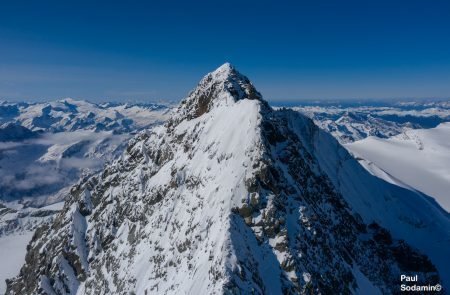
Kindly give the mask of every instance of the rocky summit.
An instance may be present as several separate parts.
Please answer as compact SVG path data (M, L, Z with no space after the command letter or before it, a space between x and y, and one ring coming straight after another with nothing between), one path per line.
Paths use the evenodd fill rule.
M63 209L52 222L38 229L28 247L26 261L17 277L7 281L7 294L307 294L398 293L401 275L416 274L419 281L429 284L440 283L449 287L450 225L448 216L424 195L395 186L373 176L363 169L332 136L319 129L310 119L295 111L283 109L273 110L248 79L229 64L224 64L215 71L206 75L163 125L141 132L130 141L125 152L101 172L81 181L70 190Z

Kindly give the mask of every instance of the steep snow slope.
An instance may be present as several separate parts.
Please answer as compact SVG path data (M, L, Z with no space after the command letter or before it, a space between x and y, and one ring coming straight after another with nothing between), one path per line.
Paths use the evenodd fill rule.
M6 290L6 285L5 280L12 277L16 276L19 272L21 266L25 261L26 247L31 240L35 229L41 225L50 222L56 213L62 209L62 203L52 205L40 208L25 208L23 205L16 202L12 202L5 205L0 202L0 259L1 263L0 270L0 294L4 294Z
M382 139L374 137L370 137L364 140L346 145L346 148L357 156L370 162L392 177L399 180L400 185L405 184L410 187L425 193L434 198L445 210L450 211L450 123L442 123L438 127L431 129L410 130L397 136L387 139Z
M25 262L26 246L31 239L34 232L26 232L20 234L0 237L0 260L2 264L0 268L0 294L4 294L6 290L6 284L5 280L12 277L16 276L19 272L20 268Z
M328 134L318 129L310 120L291 110L273 111L246 78L227 63L202 79L197 87L180 105L166 124L140 134L131 140L124 154L100 173L81 182L72 188L63 210L52 224L39 229L32 240L20 275L8 283L8 294L108 294L112 293L161 294L216 294L227 293L284 294L301 293L355 293L368 286L384 293L391 293L398 288L400 273L415 273L425 283L448 282L449 273L442 261L448 256L449 218L428 203L424 196L388 184L369 174ZM412 210L406 200L414 200L422 211ZM413 236L417 233L431 245L427 248ZM433 258L432 262L418 251L423 251ZM354 179L362 180L360 184L351 185ZM437 234L444 241L436 241Z

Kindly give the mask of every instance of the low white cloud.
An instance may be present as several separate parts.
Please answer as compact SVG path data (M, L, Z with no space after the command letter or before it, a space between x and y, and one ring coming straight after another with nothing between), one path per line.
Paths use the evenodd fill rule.
M116 135L111 132L97 132L82 130L73 132L48 133L42 135L38 138L28 140L21 142L0 142L0 198L17 198L29 196L46 194L58 191L63 187L76 182L81 172L86 171L92 172L101 169L106 159L104 155L111 155L116 148L128 139L130 135ZM80 150L73 153L63 153L69 148L82 142Z
M90 169L99 169L103 165L103 161L100 159L94 159L84 158L74 157L72 158L65 158L61 160L60 164L60 168L65 169L75 169L79 170Z
M17 142L0 142L0 152L4 150L8 150L12 149L21 145L23 145L23 143Z

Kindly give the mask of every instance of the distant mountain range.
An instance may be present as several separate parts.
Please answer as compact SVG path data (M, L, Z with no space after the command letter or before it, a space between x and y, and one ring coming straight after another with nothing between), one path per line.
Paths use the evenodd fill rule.
M302 113L311 118L320 127L330 133L342 143L348 143L360 140L369 136L373 136L381 138L386 138L397 135L411 129L432 128L437 126L441 123L450 121L450 101L439 101L435 102L425 101L392 101L340 102L329 103L329 102L306 103L308 104L293 107L293 109Z
M84 101L67 98L59 101L39 103L22 103L0 102L0 124L11 123L25 127L33 131L39 131L56 132L81 130L104 131L114 131L115 133L134 132L143 128L147 128L152 124L160 122L164 119L164 115L168 110L171 105L155 104L150 104L109 103L97 104Z
M81 175L86 175L101 168L104 163L111 160L121 153L130 137L141 130L162 123L170 111L169 105L150 104L146 105L114 104L97 104L69 99L45 103L0 103L0 199L6 200L23 199L30 197L29 201L38 202L35 197L39 197L48 196L78 180Z

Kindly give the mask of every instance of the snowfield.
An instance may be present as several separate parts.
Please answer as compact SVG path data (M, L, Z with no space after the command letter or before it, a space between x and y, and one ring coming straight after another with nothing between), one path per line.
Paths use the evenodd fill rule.
M6 290L6 285L5 280L16 276L19 272L20 268L25 262L26 247L31 240L33 236L35 229L42 224L50 222L55 214L62 209L63 202L57 203L41 208L27 208L17 202L10 202L5 205L0 203L0 281L0 294L4 294Z
M401 134L391 138L383 139L375 137L371 137L345 145L346 148L354 154L371 173L390 182L401 186L420 191L432 197L448 212L450 212L450 123L442 123L438 127L431 129L427 129L409 130Z
M19 234L2 237L0 237L0 259L1 263L0 272L0 294L4 294L6 290L6 284L5 280L12 277L16 276L19 272L20 268L25 262L26 246L33 236L33 232L27 232Z

